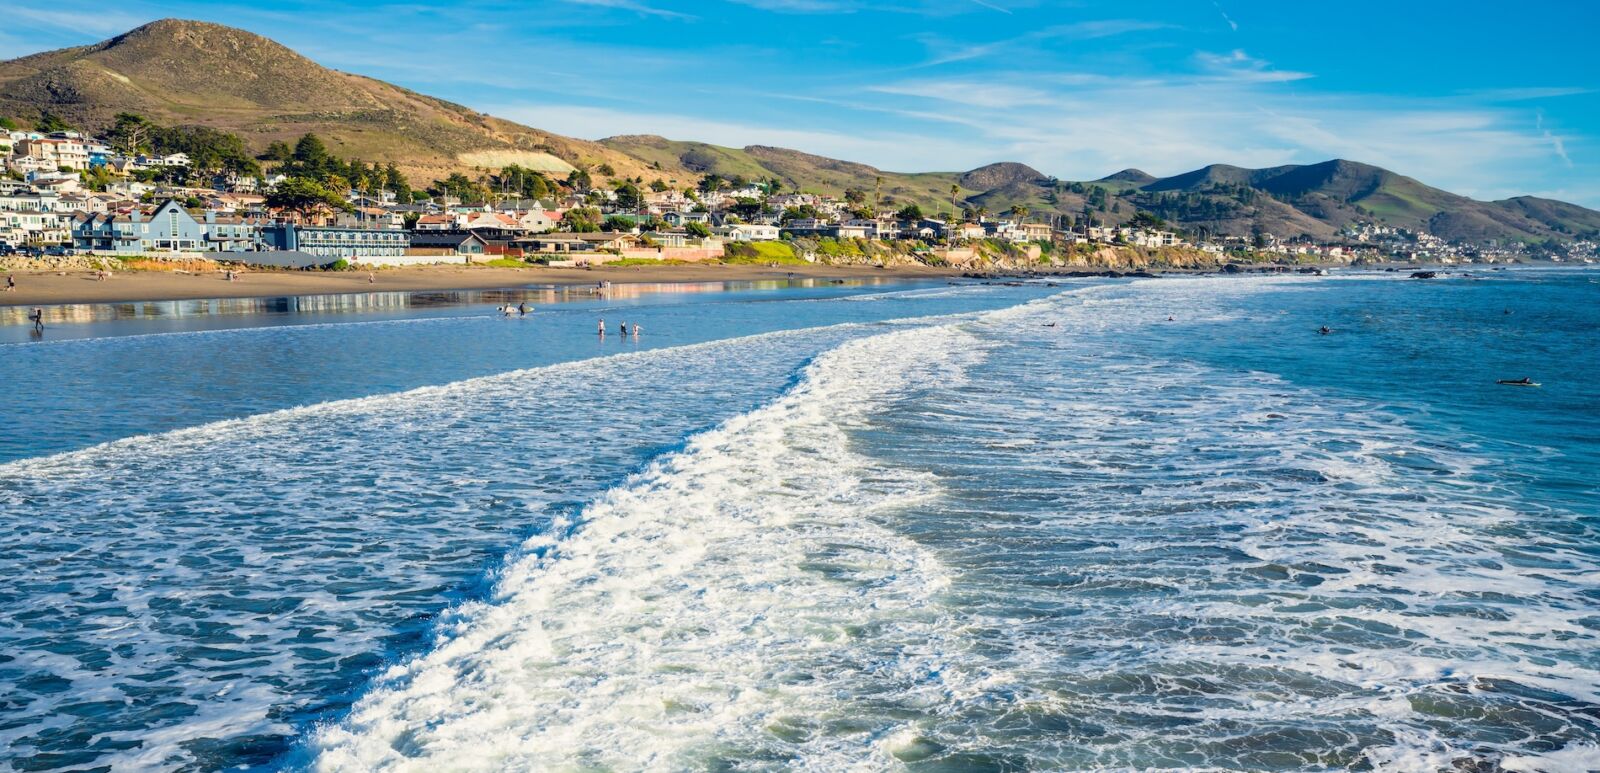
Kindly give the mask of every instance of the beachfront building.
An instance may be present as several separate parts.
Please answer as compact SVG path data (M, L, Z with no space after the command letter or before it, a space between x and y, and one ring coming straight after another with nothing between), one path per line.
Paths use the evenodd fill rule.
M469 262L486 255L488 244L485 239L473 232L447 231L417 231L408 235L409 242L405 255L415 257L459 257Z
M147 215L137 208L125 216L109 213L86 213L74 218L71 239L78 250L128 255L137 255L151 252L206 251L208 246L204 228L184 207L174 200L168 200Z
M641 235L644 244L657 247L673 249L682 249L688 247L689 237L687 233L676 231L651 231Z
M261 228L261 240L267 249L283 251L299 251L325 259L330 263L342 259L354 262L362 262L367 259L399 258L404 256L409 246L406 232L390 229L373 229L337 227L304 226L291 223L278 223Z
M717 233L728 241L736 242L775 241L779 239L780 231L779 226L763 224L737 224L720 227L716 229Z
M1049 241L1053 236L1053 228L1048 224L1040 223L1003 222L996 227L996 236L1016 242L1026 242Z
M601 232L595 233L556 232L523 238L516 241L513 245L527 253L552 253L610 251L620 252L622 250L636 247L642 242L638 236L626 233Z
M107 254L128 255L142 254L143 250L139 244L138 230L130 216L106 212L98 213L86 213L75 215L72 227L72 238L75 249Z
M259 223L248 217L220 215L216 212L208 210L205 215L204 228L206 243L206 250L210 252L254 252L263 249Z
M39 210L0 210L0 242L11 246L34 245L52 245L66 243L70 238L70 216L51 211Z

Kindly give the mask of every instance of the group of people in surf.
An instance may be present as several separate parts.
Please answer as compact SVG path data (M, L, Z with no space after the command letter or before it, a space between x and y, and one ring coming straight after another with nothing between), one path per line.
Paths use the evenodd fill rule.
M621 336L628 337L638 338L642 331L642 325L635 323L630 326L629 322L624 321L619 326ZM598 321L598 335L603 338L607 335L607 326L603 318Z

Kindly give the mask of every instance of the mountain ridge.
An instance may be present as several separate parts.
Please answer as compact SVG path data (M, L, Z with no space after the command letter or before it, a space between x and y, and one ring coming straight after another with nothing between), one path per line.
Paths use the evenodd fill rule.
M134 112L167 124L206 126L238 133L253 151L315 131L340 156L395 164L420 183L454 172L483 173L512 163L561 175L575 168L589 169L602 185L626 177L687 188L707 173L754 181L776 179L786 188L845 196L864 202L878 194L880 209L916 204L931 213L956 207L996 213L1021 205L1037 216L1055 215L1115 224L1146 211L1186 229L1212 234L1332 237L1347 224L1364 221L1430 231L1445 238L1546 240L1600 234L1600 213L1568 202L1521 196L1490 202L1473 200L1372 165L1342 159L1255 169L1217 164L1162 178L1129 168L1095 181L1063 182L1022 163L1003 161L966 171L894 172L797 150L761 145L734 148L649 135L621 135L593 141L561 136L378 80L327 68L268 38L223 24L163 18L98 43L43 52L0 62L0 115L24 117L50 112L93 131L109 126L117 112Z

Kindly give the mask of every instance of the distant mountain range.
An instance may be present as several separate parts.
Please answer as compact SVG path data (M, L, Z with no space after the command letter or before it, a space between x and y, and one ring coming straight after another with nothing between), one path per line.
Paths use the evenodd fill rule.
M327 69L269 39L232 27L196 21L160 20L94 45L58 50L0 62L0 115L28 119L47 111L93 131L110 125L117 112L135 112L163 123L207 126L239 133L252 149L314 131L340 156L397 164L416 182L515 163L561 175L579 166L596 177L660 179L676 186L688 185L705 173L756 180L776 178L786 186L839 196L850 189L890 199L895 207L914 202L928 211L950 210L954 185L956 205L999 213L1019 204L1038 216L1057 214L1118 224L1146 211L1184 228L1219 235L1248 235L1258 230L1278 235L1329 238L1350 222L1368 221L1428 231L1447 239L1563 239L1600 234L1600 212L1558 201L1525 196L1483 203L1377 167L1346 160L1258 169L1216 165L1161 179L1132 168L1094 181L1062 181L1019 163L1000 163L965 172L897 173L773 146L734 148L648 136L618 136L595 142L566 137L497 118L373 79Z

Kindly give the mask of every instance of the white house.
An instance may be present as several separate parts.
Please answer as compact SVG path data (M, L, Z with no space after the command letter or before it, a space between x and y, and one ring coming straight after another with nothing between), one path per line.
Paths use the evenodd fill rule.
M774 225L752 224L738 224L727 226L717 229L717 233L729 241L737 242L774 241L778 240L780 229Z

